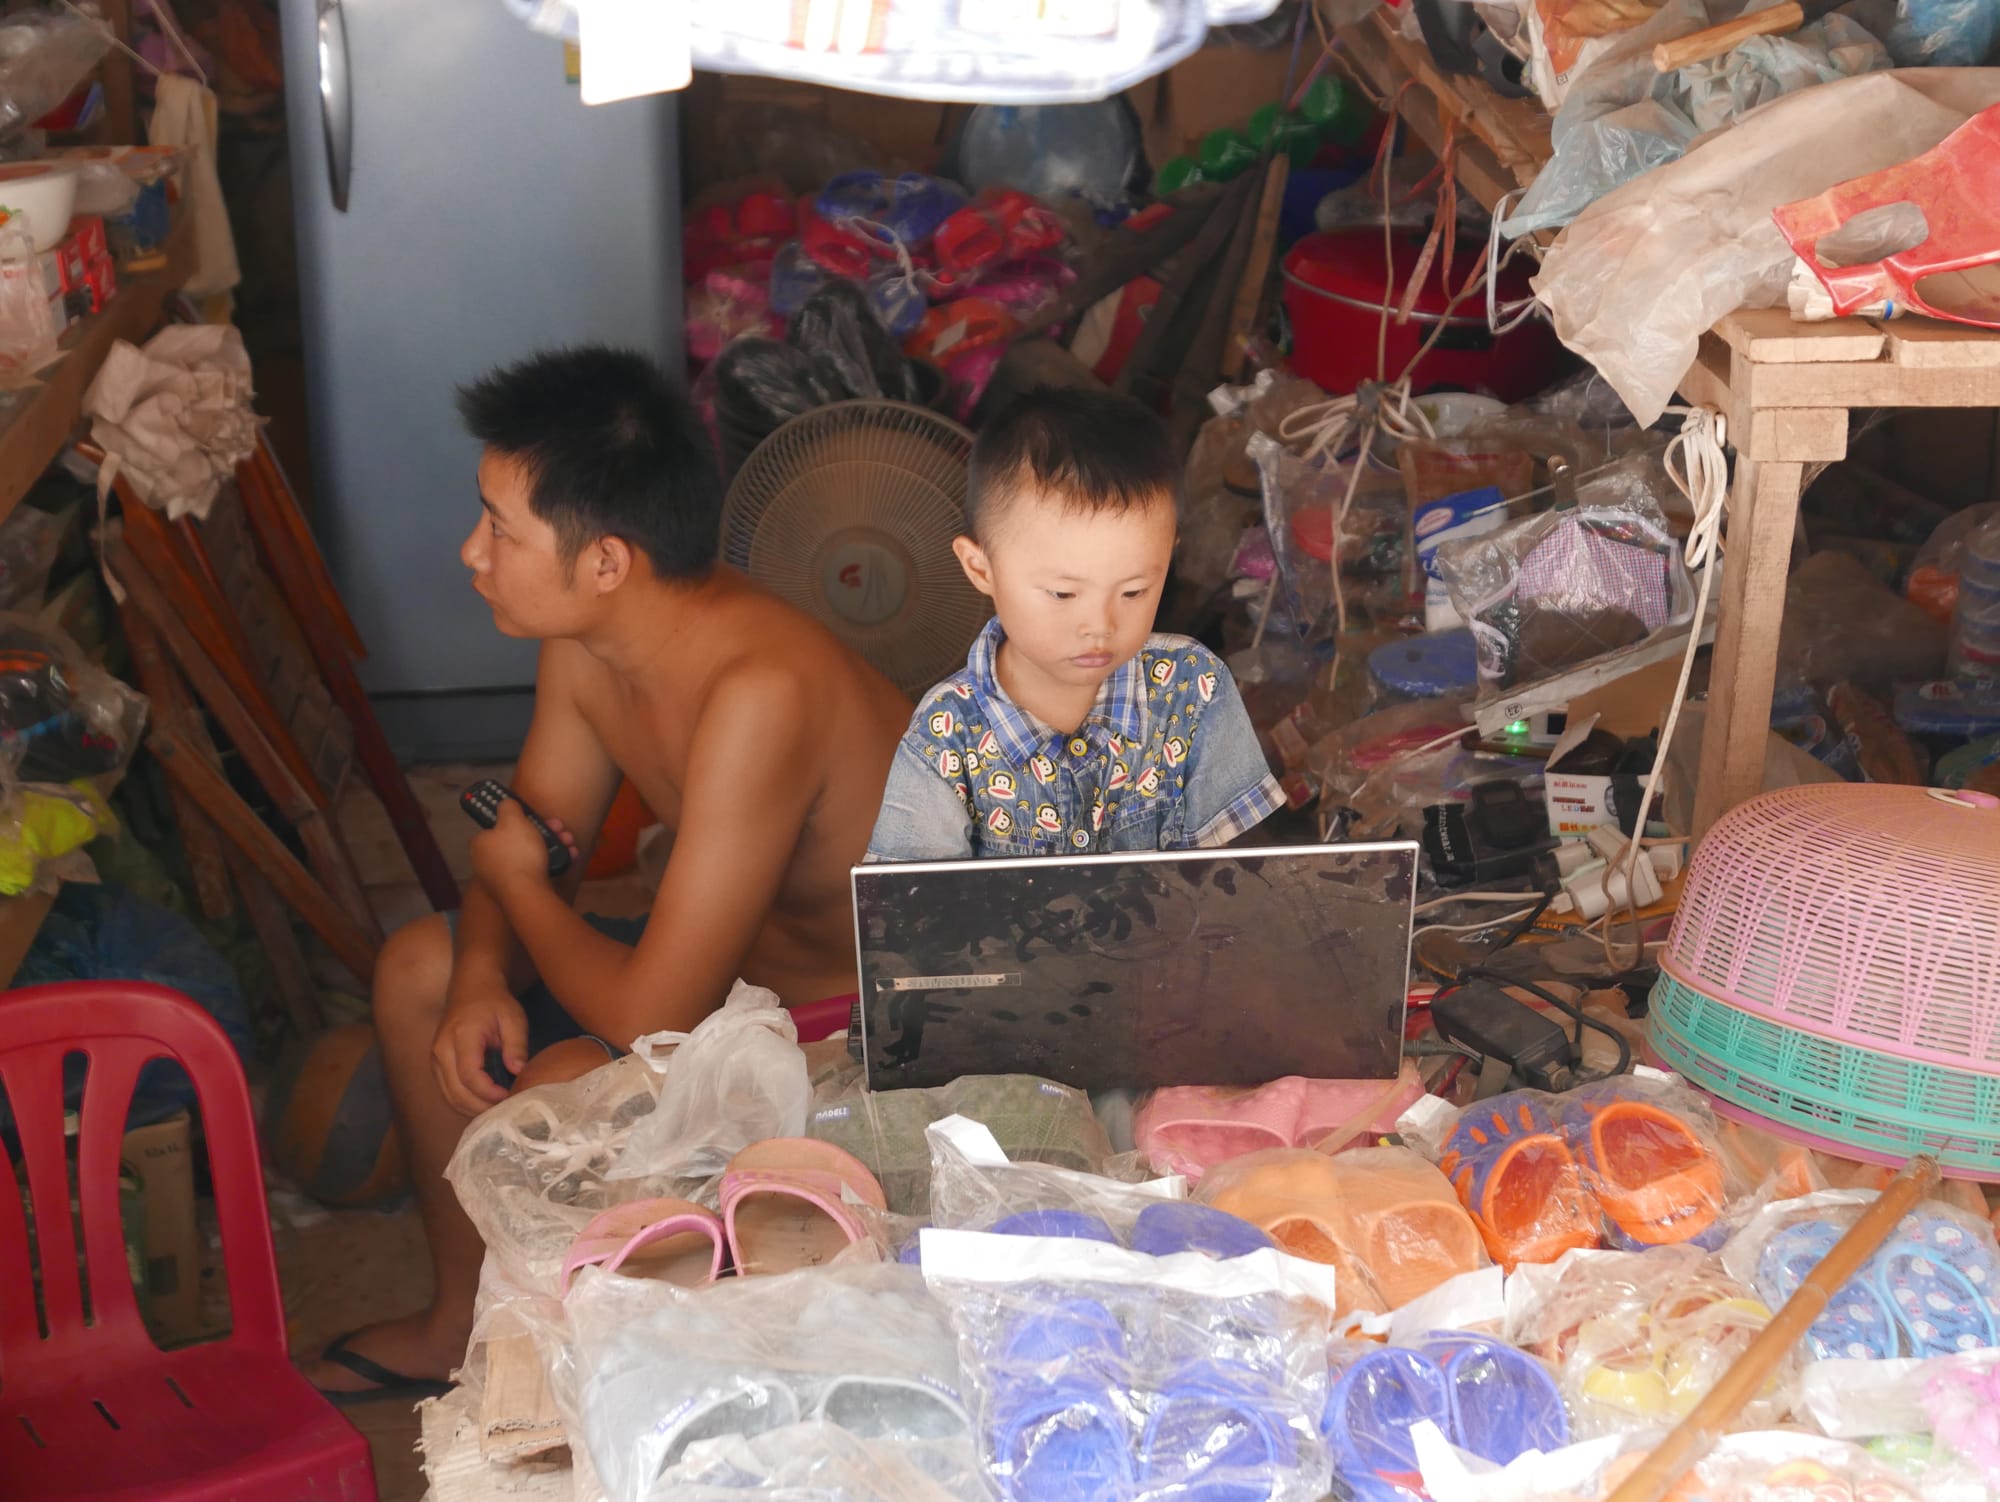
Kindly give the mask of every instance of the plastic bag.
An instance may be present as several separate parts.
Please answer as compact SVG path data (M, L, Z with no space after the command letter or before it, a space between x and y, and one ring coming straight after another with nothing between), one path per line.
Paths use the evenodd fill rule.
M1191 1256L1153 1258L1099 1242L929 1230L923 1233L924 1278L948 1308L959 1338L960 1365L976 1410L975 1431L992 1485L1007 1502L1060 1502L1108 1495L1143 1502L1198 1496L1319 1502L1331 1473L1319 1423L1327 1398L1327 1311L1334 1299L1333 1272L1267 1249L1222 1262Z
M1002 1228L1009 1234L1071 1234L1129 1245L1138 1218L1152 1206L1186 1197L1184 1182L1171 1178L1131 1186L1097 1174L1044 1164L1012 1162L984 1125L964 1117L947 1117L929 1126L925 1134L931 1153L930 1220L941 1228L983 1231Z
M1374 1134L1391 1132L1403 1111L1425 1092L1414 1061L1406 1059L1394 1079L1315 1080L1290 1075L1253 1089L1201 1086L1170 1087L1153 1092L1139 1109L1134 1126L1135 1142L1157 1172L1181 1175L1193 1186L1209 1171L1239 1156L1274 1147L1306 1147L1332 1154L1353 1145L1369 1145Z
M1556 1383L1534 1358L1490 1336L1442 1330L1413 1345L1340 1344L1328 1354L1333 1383L1323 1424L1330 1443L1339 1493L1373 1502L1425 1502L1431 1495L1420 1483L1420 1456L1425 1445L1448 1446L1489 1467L1507 1465L1526 1453L1562 1450L1570 1430ZM1438 1496L1463 1495L1440 1487Z
M48 579L62 545L65 527L61 519L32 505L20 505L0 525L0 611L21 611L32 613L40 609L47 587Z
M636 1124L620 1158L607 1170L610 1179L659 1178L706 1180L722 1173L736 1154L754 1142L802 1135L812 1102L808 1071L792 1018L773 992L738 981L721 1007L687 1033L652 1033L635 1041L634 1052L651 1061L660 1057L657 1108Z
M1869 1360L1948 1355L2000 1346L2000 1307L1993 1302L2000 1285L2000 1252L1991 1222L1944 1203L1925 1200L1899 1222L1889 1238L1833 1296L1808 1333L1802 1349L1809 1360L1843 1358ZM1723 1262L1733 1277L1754 1287L1773 1309L1786 1300L1877 1195L1867 1190L1832 1190L1771 1204L1754 1215L1722 1250Z
M9 17L0 27L0 140L18 133L60 105L80 85L111 47L111 31L80 13L27 12Z
M1883 37L1897 67L1972 67L1987 63L1993 54L1996 33L2000 33L2000 8L1990 0L1897 0L1894 23Z
M1974 113L2000 100L2000 78L1970 69L1866 73L1787 95L1707 139L1683 157L1613 191L1586 208L1548 251L1533 284L1563 342L1598 368L1643 425L1657 421L1695 356L1700 335L1737 307L1781 306L1794 256L1771 218L1771 210L1860 175L1898 164L1933 147Z
M1331 1156L1306 1149L1272 1149L1233 1159L1203 1177L1197 1200L1259 1226L1290 1254L1336 1268L1340 1317L1354 1311L1383 1312L1405 1305L1455 1277L1489 1264L1479 1231L1440 1171L1407 1147L1364 1147Z
M1566 224L1591 203L1624 182L1680 157L1702 133L1729 125L1749 110L1800 89L1892 65L1888 51L1860 25L1842 15L1829 16L1789 35L1749 39L1719 58L1662 75L1652 66L1653 43L1721 19L1695 0L1678 0L1659 14L1674 19L1628 32L1570 86L1552 124L1553 156L1502 224L1501 233L1509 239Z
M1731 1206L1744 1189L1717 1148L1713 1115L1690 1089L1667 1080L1631 1075L1578 1087L1563 1096L1525 1090L1506 1093L1456 1111L1427 1097L1402 1118L1403 1136L1437 1162L1478 1225L1492 1258L1504 1266L1553 1261L1569 1250L1607 1245L1627 1251L1688 1242L1709 1250L1721 1245L1729 1231Z
M1991 521L2000 520L2000 501L1969 506L1940 521L1914 557L1905 586L1906 597L1939 622L1949 624L1956 607L1959 575L1962 568L1967 538Z
M1921 608L1895 595L1854 558L1839 552L1818 552L1805 559L1788 579L1778 652L1778 680L1806 684L1822 690L1844 680L1875 694L1887 694L1896 683L1939 677L1946 663L1947 632Z
M1947 1373L1984 1374L2000 1372L2000 1351L1977 1351L1933 1358L1900 1358L1880 1360L1829 1358L1807 1363L1799 1379L1795 1413L1831 1438L1855 1440L1924 1432L1932 1426L1925 1399L1934 1379Z
M1684 1418L1770 1321L1771 1311L1751 1287L1730 1277L1714 1255L1684 1245L1657 1247L1641 1253L1572 1253L1552 1270L1557 1276L1518 1308L1510 1307L1509 1338L1533 1352L1556 1371L1579 1439L1612 1433L1643 1433L1670 1426ZM1789 1412L1796 1366L1788 1360L1730 1423L1734 1429L1771 1428Z
M32 386L36 373L57 358L61 326L50 298L26 223L0 223L0 391Z
M651 1116L657 1102L658 1078L643 1058L631 1054L571 1081L522 1091L480 1113L467 1127L444 1172L487 1248L488 1262L524 1291L549 1296L557 1291L561 1266L580 1230L601 1211L629 1201L657 1197L691 1197L697 1187L671 1177L610 1179L636 1124Z
M695 1292L585 1268L566 1299L568 1360L556 1372L555 1397L612 1502L646 1502L662 1475L696 1442L728 1435L752 1436L807 1421L831 1423L865 1440L892 1444L967 1441L969 1421L960 1393L956 1342L941 1307L927 1294L921 1274L894 1263L823 1266L783 1275L729 1280Z
M851 1152L877 1176L892 1214L926 1216L931 1204L932 1148L925 1132L932 1122L958 1114L987 1126L1009 1159L1046 1164L1084 1174L1099 1174L1113 1151L1086 1095L1066 1086L1028 1075L972 1075L933 1090L870 1091L855 1084L816 1099L805 1133Z
M821 1421L807 1421L750 1435L730 1434L692 1443L681 1461L663 1472L653 1494L670 1496L676 1502L740 1502L747 1494L812 1502L990 1502L983 1474L969 1439L900 1442L865 1439L846 1429Z
M147 717L148 700L93 664L65 634L20 615L0 615L0 755L8 758L22 781L61 783L109 774L126 766L137 746Z
M1579 486L1577 508L1544 513L1490 532L1444 544L1436 551L1436 564L1456 609L1474 631L1481 686L1489 692L1548 676L1690 621L1695 594L1680 548L1668 532L1657 492L1669 483L1651 455L1637 455L1602 470Z
M2000 517L1986 522L1965 538L1950 636L1948 666L1955 675L1970 677L2000 677Z
M54 891L61 880L96 880L95 868L81 850L101 834L115 832L118 824L108 805L87 782L64 786L45 783L17 783L0 768L0 895L13 896L32 890Z

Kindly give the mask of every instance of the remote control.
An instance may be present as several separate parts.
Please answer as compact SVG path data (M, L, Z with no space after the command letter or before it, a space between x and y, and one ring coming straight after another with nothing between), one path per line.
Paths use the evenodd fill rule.
M569 846L551 831L541 817L515 793L496 779L484 779L466 788L461 794L461 807L481 828L490 830L497 825L500 805L505 800L513 800L541 835L548 853L548 874L552 879L561 875L571 866L572 858Z

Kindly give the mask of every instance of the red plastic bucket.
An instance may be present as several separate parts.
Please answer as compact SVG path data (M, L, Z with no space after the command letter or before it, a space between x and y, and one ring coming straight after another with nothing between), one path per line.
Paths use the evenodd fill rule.
M1377 350L1385 288L1391 288L1385 378L1396 380L1436 329L1451 299L1445 287L1460 288L1486 251L1483 243L1459 242L1449 271L1436 264L1417 297L1409 321L1397 324L1394 313L1422 251L1422 237L1409 231L1392 234L1394 278L1379 229L1355 229L1313 234L1298 242L1283 260L1284 302L1293 332L1292 368L1334 396L1352 392L1362 381L1378 379ZM1509 402L1520 401L1545 388L1565 372L1567 357L1549 325L1537 317L1498 338L1488 329L1483 289L1461 303L1411 377L1414 394L1448 388L1475 391ZM1509 304L1530 295L1527 270L1516 265L1501 272L1499 301Z

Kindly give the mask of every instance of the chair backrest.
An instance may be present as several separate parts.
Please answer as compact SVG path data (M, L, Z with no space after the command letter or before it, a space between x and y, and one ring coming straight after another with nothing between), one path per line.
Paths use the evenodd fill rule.
M11 1397L64 1384L84 1373L109 1371L153 1352L130 1282L119 1198L119 1154L135 1084L143 1065L161 1057L179 1062L194 1087L207 1141L231 1307L231 1342L281 1354L285 1348L284 1326L250 1098L241 1065L220 1025L190 999L165 987L130 981L95 980L22 988L0 994L0 1074L18 1138L20 1161L8 1163L11 1182L25 1163L36 1259L19 1190L0 1185L0 1388ZM64 1122L64 1062L77 1054L86 1059L75 1182L83 1246L76 1241ZM38 1268L41 1288L39 1301L32 1285Z

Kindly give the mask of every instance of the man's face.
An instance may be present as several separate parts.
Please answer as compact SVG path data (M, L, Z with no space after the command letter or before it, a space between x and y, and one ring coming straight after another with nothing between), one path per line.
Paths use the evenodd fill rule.
M1119 513L1068 511L1057 498L1022 494L1008 498L996 511L987 543L960 538L956 548L972 584L993 599L1013 659L1048 686L1093 690L1140 650L1151 631L1175 542L1176 516L1171 496Z
M497 629L507 636L541 639L576 635L593 602L586 591L576 589L577 561L563 561L554 530L530 510L531 475L518 460L488 448L478 467L478 484L483 513L461 548L461 560L473 573L473 587L492 610Z

